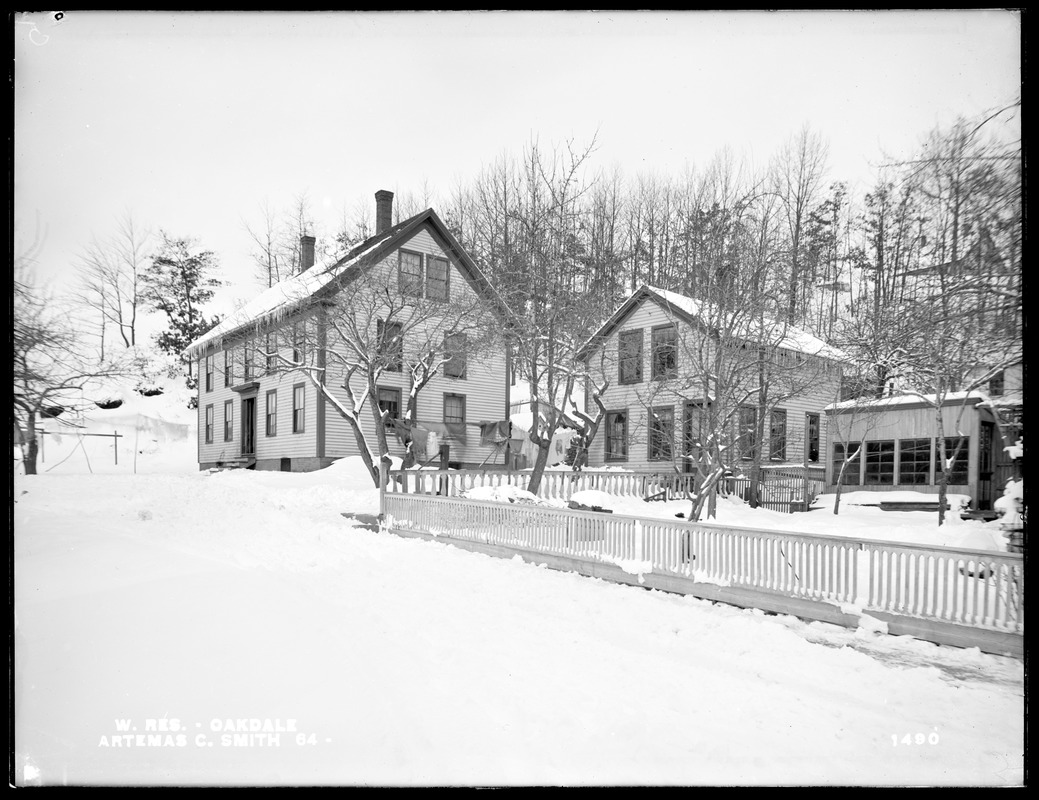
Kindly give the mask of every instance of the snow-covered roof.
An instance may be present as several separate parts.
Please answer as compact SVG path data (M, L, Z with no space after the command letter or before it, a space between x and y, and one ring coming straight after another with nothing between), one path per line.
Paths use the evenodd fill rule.
M772 344L781 348L838 361L851 361L850 356L809 333L791 325L786 325L765 319L761 327L761 332L767 337L774 335L779 338ZM672 306L681 310L694 317L711 316L715 310L704 302L661 288L645 285L644 289L657 295ZM754 338L753 331L748 331L748 335Z
M765 319L759 323L748 321L742 334L749 340L758 341L766 338L776 347L834 361L851 362L850 356L799 328ZM588 350L614 329L638 304L643 297L649 297L689 318L702 319L717 316L717 309L710 304L672 291L644 284L629 296L623 304L581 349Z
M908 393L894 396L879 398L859 398L832 404L825 407L824 411L839 411L851 409L879 409L917 405L935 405L937 394L924 394ZM968 392L950 392L944 397L943 405L953 405L959 403L976 403L988 400L986 395L977 391Z
M337 278L343 275L383 242L384 236L365 243L364 249L352 252L348 257L332 262L322 262L269 288L228 316L215 327L191 344L187 350L191 353L201 352L209 344L217 342L251 324L256 324L283 316Z
M257 327L283 319L338 279L346 280L361 272L368 264L376 262L398 242L403 242L424 224L429 223L457 256L465 271L476 286L493 301L496 307L503 310L507 308L481 271L465 252L431 207L371 237L338 260L320 262L299 274L282 281L266 290L231 314L212 329L189 345L184 352L190 356L197 357L210 345L232 337L251 327Z

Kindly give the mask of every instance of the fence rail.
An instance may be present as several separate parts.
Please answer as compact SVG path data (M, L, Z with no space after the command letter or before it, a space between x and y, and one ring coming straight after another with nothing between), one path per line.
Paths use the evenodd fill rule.
M577 511L541 506L495 503L411 494L383 492L384 524L392 530L415 532L598 563L613 564L630 573L672 575L702 583L743 587L766 593L830 604L861 613L878 612L1023 636L1023 556L1001 552L928 547L887 542L811 535Z
M579 471L544 471L538 495L547 499L569 500L576 492L593 489L619 495L644 498L659 495L668 499L683 498L695 488L695 476L691 474L634 472L624 472L612 470L583 470ZM532 472L520 471L509 472L490 470L423 470L393 470L388 472L387 492L409 493L458 497L470 489L480 487L514 486L526 491Z
M613 494L648 499L680 499L688 497L696 491L696 475L691 473L633 472L606 470L552 471L543 472L538 496L548 499L568 500L578 491L597 490ZM512 486L527 490L532 472L491 470L390 470L388 491L456 497L471 489L479 487ZM761 507L786 513L807 509L822 490L824 484L804 471L793 468L763 468L760 482L758 503ZM722 494L733 494L747 500L752 479L743 476L724 479L718 486Z

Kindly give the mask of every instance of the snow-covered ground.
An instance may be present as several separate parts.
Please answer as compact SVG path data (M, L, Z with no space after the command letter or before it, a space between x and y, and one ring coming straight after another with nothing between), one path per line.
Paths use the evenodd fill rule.
M193 428L180 440L174 428L157 426L131 473L124 452L104 475L92 453L88 473L74 442L52 443L38 476L15 475L15 780L29 784L291 785L338 784L695 784L1019 785L1023 783L1023 667L1021 661L859 630L853 631L612 584L372 531L351 514L375 514L379 499L354 460L312 474L195 471ZM723 503L720 522L875 537L939 537L933 514L853 506L845 495L838 518L825 509L789 516ZM638 510L674 513L667 503L641 503ZM986 530L955 519L948 532Z

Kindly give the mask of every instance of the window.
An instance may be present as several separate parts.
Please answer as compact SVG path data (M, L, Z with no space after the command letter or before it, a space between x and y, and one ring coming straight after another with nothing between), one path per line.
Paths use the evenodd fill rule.
M399 283L401 292L406 295L418 297L423 297L423 267L422 254L399 250Z
M401 372L403 367L403 347L402 324L398 322L387 323L382 320L377 320L378 353L384 369L391 372Z
M271 390L266 393L265 426L265 430L266 436L272 437L277 435L277 390Z
M445 335L445 354L449 359L444 366L445 376L453 378L466 379L467 359L466 353L467 345L466 333L457 333Z
M210 404L205 407L205 442L209 444L213 443L214 427L214 406Z
M298 364L302 362L304 350L303 343L304 323L294 322L292 328L292 358L294 363Z
M783 409L774 409L770 415L769 438L769 455L771 460L784 461L787 457L787 411Z
M807 460L812 463L818 463L820 456L820 414L808 414L806 423L807 429Z
M967 485L968 478L969 437L945 437L945 454L946 460L952 459L952 465L948 475L948 485ZM944 471L944 465L939 457L935 473ZM936 473L936 481L938 477Z
M382 387L378 387L378 403L380 410L388 412L387 419L388 423L400 419L401 390L397 388Z
M275 371L276 363L276 357L275 353L276 347L276 336L271 333L267 333L265 337L265 369L267 373L271 373Z
M893 439L886 441L871 441L866 443L865 462L865 473L864 484L869 485L892 485L894 480L895 446Z
M465 423L465 396L456 394L445 394L443 406L443 423Z
M740 458L744 460L753 460L756 454L757 428L757 408L752 406L741 406L738 410L738 427L736 447Z
M605 460L610 461L627 460L627 411L606 412Z
M677 329L672 325L652 330L652 379L662 379L675 377L677 370Z
M674 426L674 412L672 407L658 407L650 410L649 444L649 459L670 461L673 456Z
M296 384L293 388L293 433L300 433L304 432L305 415L305 384Z
M205 360L205 391L210 393L213 389L213 374L214 368L212 356L207 356Z
M225 350L223 354L224 358L224 386L229 387L233 385L232 354L230 350Z
M619 369L618 380L620 384L633 384L642 382L643 348L644 337L643 329L620 332L618 343L618 359Z
M431 299L444 300L448 298L449 263L447 259L434 256L427 256L426 279L426 297Z
M845 463L846 458L845 453L854 458L847 466L843 478L840 482L843 485L860 485L860 461L857 455L860 448L860 443L851 443L846 446L844 443L835 443L832 468L832 481L835 486L840 476L841 470Z
M925 485L930 483L931 455L932 444L930 438L904 439L899 442L898 471L898 483L908 485Z
M992 396L1000 396L1004 394L1005 378L1005 373L1002 371L990 378L988 392Z
M249 381L253 379L253 342L249 339L244 343L243 366L243 381Z
M233 410L234 400L226 400L224 406L224 441L227 442L233 441Z

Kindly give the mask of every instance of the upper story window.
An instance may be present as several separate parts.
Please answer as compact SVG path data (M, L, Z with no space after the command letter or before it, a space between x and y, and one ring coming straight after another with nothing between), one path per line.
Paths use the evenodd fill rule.
M658 379L671 378L677 376L677 331L674 325L652 329L652 379Z
M233 385L233 373L232 366L233 360L231 350L224 350L223 354L224 360L223 368L224 378L224 387L229 387Z
M449 261L445 258L401 249L399 253L399 284L401 292L408 296L437 300L447 300L449 296Z
M205 359L205 391L209 392L213 390L213 376L214 372L213 357L208 355Z
M301 322L294 322L292 326L292 358L294 363L298 364L302 362L304 350L303 337L305 323Z
M1005 380L1005 373L1002 371L990 378L988 392L991 396L1000 396L1004 394Z
M624 331L619 334L618 345L618 383L623 384L633 384L642 382L643 346L644 337L642 328L637 330Z
M386 322L377 319L377 327L378 353L384 370L392 372L401 372L403 368L403 347L402 324L398 322Z
M401 396L401 390L398 388L380 386L377 390L378 392L378 405L381 411L387 412L387 421L391 422L400 418Z
M252 380L254 376L253 356L254 348L252 340L247 340L244 344L243 365L243 380L248 381Z
M444 372L447 377L466 379L467 362L466 347L466 333L446 334L444 349L448 360L444 365Z

